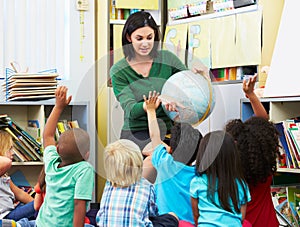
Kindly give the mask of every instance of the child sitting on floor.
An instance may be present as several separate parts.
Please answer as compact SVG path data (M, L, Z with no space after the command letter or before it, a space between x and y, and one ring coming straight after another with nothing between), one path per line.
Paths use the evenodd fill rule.
M97 226L103 227L108 226L112 227L129 226L153 226L178 227L178 220L175 214L170 214L158 215L158 211L156 203L156 197L153 186L149 181L142 177L143 159L140 149L134 142L125 139L121 139L109 145L105 148L104 157L104 166L107 179L101 201L99 210L96 217Z
M43 202L40 208L36 221L36 226L52 226L75 227L83 227L88 203L92 199L92 195L94 186L94 168L86 161L89 157L90 141L88 133L82 129L76 128L68 130L61 134L57 144L55 140L55 132L58 120L65 107L70 103L72 96L67 97L67 87L61 86L55 90L56 103L46 123L43 134L44 156L44 162L46 179L46 194Z
M245 179L243 175L242 166L239 152L233 138L230 134L223 131L216 131L206 134L200 143L197 156L196 167L197 175L192 180L190 184L190 189L194 219L196 226L222 226L226 227L231 226L242 226L246 213L247 204L250 200L250 193Z
M4 129L0 129L0 202L0 219L11 219L17 221L23 218L30 218L28 219L34 218L35 211L34 209L33 198L27 193L23 190L18 187L14 184L9 176L8 177L7 171L11 168L14 151L12 136ZM16 200L21 202L15 208L14 202Z
M159 94L154 91L149 93L148 99L144 96L148 119L149 132L151 140L151 145L154 149L153 153L144 160L145 166L143 174L146 178L150 176L154 166L157 173L156 179L154 185L157 196L157 201L159 212L165 213L172 212L176 213L180 221L180 226L183 220L190 223L194 223L191 206L190 194L189 193L190 182L195 175L195 168L194 163L198 150L198 145L202 137L200 132L189 124L185 123L176 123L171 129L170 147L166 146L160 139L160 132L157 121L156 114L156 110Z

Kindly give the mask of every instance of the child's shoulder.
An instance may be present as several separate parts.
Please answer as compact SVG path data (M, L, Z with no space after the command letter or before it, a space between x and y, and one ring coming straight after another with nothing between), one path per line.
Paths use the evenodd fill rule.
M95 171L93 166L87 161L82 161L72 164L73 165L76 170L77 168L77 172L87 172L90 176L90 174L94 174Z

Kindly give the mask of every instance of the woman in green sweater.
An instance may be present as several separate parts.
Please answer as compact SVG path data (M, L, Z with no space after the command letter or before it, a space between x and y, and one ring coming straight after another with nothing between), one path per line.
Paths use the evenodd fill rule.
M124 124L119 138L132 140L142 149L150 142L147 118L143 96L151 91L161 92L163 86L167 79L176 73L187 69L177 56L170 52L165 50L159 50L160 38L160 34L158 26L150 13L143 11L139 11L129 16L124 26L122 34L122 40L123 52L125 57L112 66L110 73L114 93L117 99L120 103L124 112ZM172 126L172 122L165 113L158 100L157 116L161 132L162 140ZM173 111L177 109L174 103L163 103L168 110ZM200 70L194 70L199 72Z

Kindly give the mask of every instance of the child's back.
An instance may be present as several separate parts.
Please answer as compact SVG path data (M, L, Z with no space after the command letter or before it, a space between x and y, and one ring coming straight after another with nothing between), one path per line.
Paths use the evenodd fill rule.
M222 131L215 131L209 133L201 140L197 157L196 166L197 176L194 177L190 185L190 191L192 199L192 205L195 223L199 226L222 226L226 227L231 226L242 226L246 211L247 203L250 199L250 194L242 173L240 157L234 141L232 137L229 134Z
M167 214L159 216L156 202L156 198L153 186L152 184L142 177L143 159L141 152L138 146L129 140L121 139L107 146L104 153L104 161L107 180L101 200L100 207L96 219L97 225L102 227L109 226L113 227L126 226L155 226L158 222L160 226L178 226L178 220L173 215Z
M152 155L152 163L157 172L156 180L154 185L157 196L157 201L159 212L165 213L168 212L173 212L177 214L180 220L184 220L193 223L193 218L189 190L191 181L195 175L195 166L191 164L195 159L198 149L198 144L202 136L199 131L188 124L183 123L181 124L177 124L172 128L170 144L172 150L172 154L168 153L164 145L160 145L156 147Z
M146 159L151 159L152 166L156 169L155 191L157 195L157 201L159 213L175 212L179 219L192 223L194 222L191 207L191 202L189 192L190 186L190 182L195 175L195 167L191 164L195 161L198 149L198 144L202 137L200 132L189 124L185 123L176 123L171 130L171 134L170 145L171 149L170 153L160 139L160 133L157 121L155 109L158 96L157 92L149 93L148 99L144 96L148 117L149 133L151 136L151 141L154 151L150 156L146 158L145 162L149 161Z
M270 191L273 175L276 171L276 159L279 146L278 133L273 123L268 121L269 120L259 117L252 117L243 123L241 120L233 120L227 123L226 127L226 131L233 135L237 143L242 161L243 171L251 193L251 201L248 203L247 208L246 219L252 223L253 227L257 226L257 227L261 226L268 227L278 226L278 222L272 200Z
M71 102L71 96L67 98L67 88L63 86L57 88L55 93L56 97L56 103L46 123L43 135L43 144L45 148L44 153L44 159L46 187L46 194L38 215L36 222L37 226L83 226L88 202L92 199L92 195L94 183L94 169L88 162L90 142L88 133L82 129L78 128L68 130L61 134L57 144L55 140L55 132L57 123L60 116L65 107Z

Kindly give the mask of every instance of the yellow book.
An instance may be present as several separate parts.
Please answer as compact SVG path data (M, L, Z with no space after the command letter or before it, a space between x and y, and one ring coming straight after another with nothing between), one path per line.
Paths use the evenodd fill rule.
M64 123L62 122L58 122L57 125L58 130L60 134L64 132L65 130Z

